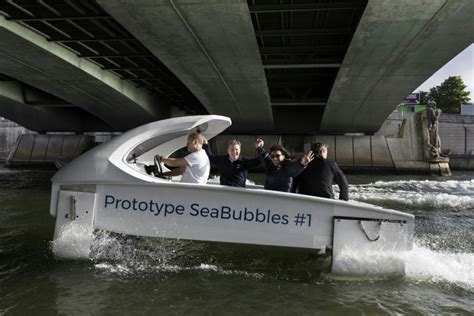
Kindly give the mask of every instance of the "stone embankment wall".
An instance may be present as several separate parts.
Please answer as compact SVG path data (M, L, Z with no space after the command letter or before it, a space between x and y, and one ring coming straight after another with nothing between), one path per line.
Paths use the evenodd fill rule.
M425 141L423 141L422 131L427 128L420 114L406 116L407 120L403 121L401 116L390 120L384 124L382 131L376 135L344 135L340 136L328 135L302 136L291 136L259 135L265 142L265 148L269 148L274 143L282 144L297 157L310 148L311 144L318 141L328 144L328 158L334 160L344 169L357 171L366 169L371 170L375 169L400 172L416 172L446 175L450 173L446 158L434 161L431 157L425 157ZM247 157L251 157L255 155L254 143L256 136L252 135L229 135L225 136L218 136L216 140L211 141L211 145L216 152L223 155L226 151L226 143L234 137L242 140L242 154Z
M110 133L94 135L75 135L71 133L64 133L38 134L0 116L0 163L4 163L9 167L38 166L46 166L53 165L58 161L67 161L72 159L77 156L82 152L94 146L95 141L108 137L110 138Z
M30 134L35 133L17 124L2 117L0 117L0 162L4 162L7 158L12 148L14 148L19 136L23 134Z
M441 147L443 152L452 155L474 155L474 116L442 113L439 119L439 135L441 139ZM390 115L376 134L388 137L397 137L403 120L407 115L411 115L414 113L399 113L395 112Z
M280 143L295 153L301 153L309 148L310 144L315 141L327 142L329 146L329 158L336 160L341 166L363 168L369 168L396 169L398 159L405 159L403 165L412 164L419 158L403 148L413 147L414 143L398 140L404 118L413 115L413 113L399 113L395 112L390 115L376 134L372 136L313 136L309 137L299 136L258 135L266 141L266 148L273 143ZM474 116L450 114L442 114L439 120L439 133L441 140L441 147L443 152L449 155L451 167L455 169L474 169ZM27 129L0 117L0 162L5 161L17 142L19 134L36 134ZM252 157L256 154L253 145L257 136L253 135L223 135L216 138L213 142L215 151L220 154L225 154L227 141L237 136L243 142L242 155L248 157ZM107 135L95 135L95 141L105 140L114 135L106 133Z
M265 147L267 151L272 144L281 144L297 157L310 148L311 144L318 141L328 144L328 158L335 161L346 170L381 169L394 171L407 169L414 172L416 168L422 169L426 173L429 169L429 165L416 165L421 159L422 151L417 148L421 146L421 142L414 142L418 147L413 149L412 146L400 146L403 138L394 138L392 142L382 135L367 136L363 135L337 136L331 135L299 136L257 135L265 141ZM214 151L219 154L225 154L228 141L234 138L238 138L242 143L242 155L245 157L255 157L255 152L254 143L257 136L253 135L224 135L217 137L211 141L211 145ZM394 155L391 148L395 148L395 157L399 154L399 148L403 148L406 153L401 155L405 161L409 159L411 164L402 164L394 160ZM411 125L406 127L413 126L414 130L417 126ZM414 155L410 155L410 150Z
M452 169L469 169L474 170L474 116L443 113L439 119L439 134L441 141L441 146L442 152L446 154L450 159L450 165ZM401 113L393 112L387 119L377 133L377 135L383 135L388 138L397 137L404 118L408 115L413 115L413 113Z
M24 134L19 137L17 145L10 152L5 162L5 166L10 167L41 166L53 166L57 163L67 162L73 159L85 151L93 147L95 144L93 136L85 135L57 134Z

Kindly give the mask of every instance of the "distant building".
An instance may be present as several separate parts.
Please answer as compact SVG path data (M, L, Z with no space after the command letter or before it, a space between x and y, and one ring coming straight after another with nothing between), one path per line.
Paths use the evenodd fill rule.
M421 104L405 104L401 103L403 104L399 104L396 110L396 112L408 113L410 112L415 113L423 111L427 108L427 105Z
M403 99L402 104L420 104L420 100L421 98L420 93L413 93L411 94L410 94L406 97Z
M461 110L460 114L463 115L474 115L474 104L464 104L462 105L461 106Z
M420 104L420 97L421 99L420 93L412 93L403 99L396 109L395 112L408 113L414 113L424 111L427 107L428 106L424 104Z

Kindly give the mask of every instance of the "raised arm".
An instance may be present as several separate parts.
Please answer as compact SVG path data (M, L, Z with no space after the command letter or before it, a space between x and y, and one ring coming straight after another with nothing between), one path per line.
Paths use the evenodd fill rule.
M268 164L271 164L271 159L269 154L265 151L263 147L264 145L264 141L261 139L257 138L255 143L255 147L257 151L258 157L259 155L260 160L263 165L268 166Z
M310 149L300 160L296 160L287 165L286 170L287 174L292 177L296 177L297 176L306 168L307 164L313 160L314 159L314 155L312 151Z
M203 148L207 155L209 159L210 163L217 166L218 165L219 157L219 156L214 154L212 151L207 139L204 136L203 139L204 137Z

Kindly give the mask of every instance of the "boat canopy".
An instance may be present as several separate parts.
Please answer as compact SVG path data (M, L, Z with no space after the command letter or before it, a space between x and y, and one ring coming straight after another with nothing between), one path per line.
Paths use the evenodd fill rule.
M84 153L63 168L51 180L56 183L103 183L118 182L134 178L149 182L160 182L160 179L149 175L144 172L143 165L153 163L153 159L156 154L167 156L186 146L187 137L189 133L197 131L203 134L207 139L211 139L222 132L231 125L231 118L217 115L203 115L197 116L178 117L150 123L128 131Z

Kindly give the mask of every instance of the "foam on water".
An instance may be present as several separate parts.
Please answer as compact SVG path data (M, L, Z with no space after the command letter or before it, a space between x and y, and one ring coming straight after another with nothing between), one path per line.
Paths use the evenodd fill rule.
M150 258L135 257L132 260L123 258L125 259L122 261L108 262L98 262L94 264L95 268L103 271L107 273L122 275L133 275L137 273L176 273L186 271L208 272L229 275L240 275L257 279L264 277L264 275L260 273L251 273L246 271L236 270L227 270L222 268L217 265L205 263L201 263L197 265L188 266L184 265L178 265L150 260Z
M63 229L59 233L56 239L51 242L52 250L55 256L59 258L69 259L88 258L90 252L91 242L93 239L93 233L91 228L85 227L72 222L63 227Z
M352 276L358 278L367 278L371 279L385 277L399 276L404 274L406 278L416 282L445 283L458 286L468 290L474 290L474 253L459 253L435 251L415 243L414 248L410 251L395 253L372 253L362 252L352 249L344 250L338 258L338 261L336 266L337 272L347 276Z
M474 209L474 181L457 181L453 180L447 181L421 181L411 180L409 181L401 181L377 182L369 184L350 186L350 195L352 199L386 205L389 204L405 205L411 208L423 208L446 209L456 211L470 209Z
M201 263L199 266L191 268L193 270L198 270L215 272L220 274L233 275L239 275L246 276L258 279L260 279L265 276L264 275L260 273L250 273L245 271L235 270L226 270L221 268L221 267L214 265Z
M474 290L474 253L458 253L434 251L422 246L415 244L413 250L405 254L404 258L405 262L406 277L419 281L434 282L446 282L457 285L466 289Z
M375 188L389 189L399 191L431 192L450 193L455 192L459 195L470 194L470 195L474 194L474 180L461 181L453 180L442 181L422 180L406 180L402 181L376 181L376 182L364 185L358 185L362 187L365 186Z
M443 218L438 222L431 221L422 223L431 227L420 229L423 235L417 239L412 250L407 252L396 254L389 254L364 257L366 255L356 251L350 251L346 253L341 264L346 268L360 275L368 274L368 272L385 273L386 266L391 259L404 264L406 278L419 282L431 282L436 283L443 282L459 286L465 289L474 290L474 254L468 244L470 239L465 240L466 235L465 230L469 228L469 224L458 226L452 231L445 231L441 234ZM351 199L383 205L395 206L401 210L410 209L431 210L441 210L449 212L463 211L467 215L474 206L474 180L461 181L451 180L446 181L414 180L407 181L378 181L374 183L350 186L350 193Z
M364 192L351 192L351 197L356 200L368 202L373 202L394 203L414 207L429 207L437 209L443 209L450 208L454 210L470 209L474 208L474 197L452 195L443 193L438 194L436 193L418 193L406 192L402 194L399 192L370 192L366 191Z
M341 277L346 276L363 277L374 278L394 276L400 276L404 275L404 261L400 254L401 253L385 252L363 251L356 249L343 249L336 258L333 258L333 266L331 271Z
M360 278L376 279L403 275L414 282L447 283L469 290L474 290L474 254L435 251L417 241L411 251L398 253L365 253L352 249L344 250L338 258L337 265L338 273L352 275ZM115 237L104 233L97 233L93 241L90 254L95 263L97 269L111 274L127 275L144 272L162 272L203 271L224 274L240 275L255 278L263 278L264 274L232 269L224 269L218 265L206 263L194 264L189 265L173 260L177 252L162 248L155 242L155 248L148 249L135 240L128 241L124 244ZM88 247L92 233L77 225L68 225L53 243L53 250L56 256L63 258L83 258L90 251Z

